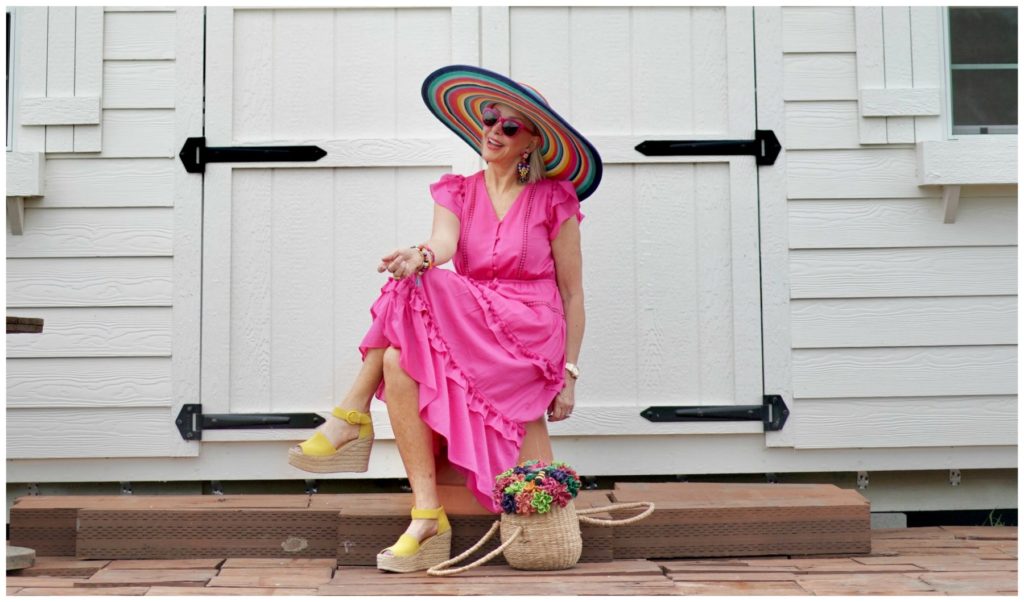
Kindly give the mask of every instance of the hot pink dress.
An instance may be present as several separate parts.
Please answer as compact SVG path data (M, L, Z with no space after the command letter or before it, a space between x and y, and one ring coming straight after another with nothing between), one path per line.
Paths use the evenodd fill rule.
M483 506L501 512L491 497L495 476L516 464L527 423L542 417L564 382L566 326L550 243L568 217L584 218L573 186L566 181L543 180L526 186L502 220L498 220L480 171L468 177L447 174L429 187L433 200L460 218L460 237L453 261L455 270L431 269L418 278L389 279L371 308L372 323L359 347L364 360L368 349L391 346L401 349L400 366L418 383L420 416L431 429L446 438L448 461L466 475L466 484ZM383 380L375 395L386 402Z

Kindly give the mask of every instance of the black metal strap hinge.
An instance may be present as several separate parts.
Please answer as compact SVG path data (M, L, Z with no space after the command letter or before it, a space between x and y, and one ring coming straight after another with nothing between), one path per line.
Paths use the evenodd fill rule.
M763 422L765 431L776 431L781 430L786 421L789 411L781 396L777 395L763 395L763 405L707 406L656 406L647 408L641 412L641 416L652 422L707 421L723 421L758 420Z
M303 429L314 428L325 422L324 418L314 413L272 414L202 414L202 404L184 404L174 422L185 441L200 441L204 430L227 429Z
M311 162L316 161L327 155L326 151L314 145L298 146L250 146L228 147L207 147L205 137L189 137L181 149L179 156L187 172L192 173L204 173L206 163L233 162Z
M755 155L757 165L773 165L781 149L780 143L772 130L755 130L755 138L751 140L653 140L645 141L636 146L635 150L647 156L706 155Z

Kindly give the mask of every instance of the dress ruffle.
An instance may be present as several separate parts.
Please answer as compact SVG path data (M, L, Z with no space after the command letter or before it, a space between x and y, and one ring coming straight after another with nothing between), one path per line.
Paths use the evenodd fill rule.
M541 356L522 343L505 321L500 318L492 302L485 291L490 289L478 285L473 287L478 298L486 309L486 315L489 326L499 340L503 342L503 346L511 352L528 359L540 369L546 381L551 384L560 384L564 378L563 369L553 362Z
M456 216L460 216L465 195L465 177L461 175L448 173L443 175L437 182L431 184L429 188L431 196L437 203L453 212Z
M581 223L585 216L580 211L580 204L574 187L571 182L562 180L553 181L552 197L547 219L549 234L549 240L554 240L557 236L563 223L574 214Z

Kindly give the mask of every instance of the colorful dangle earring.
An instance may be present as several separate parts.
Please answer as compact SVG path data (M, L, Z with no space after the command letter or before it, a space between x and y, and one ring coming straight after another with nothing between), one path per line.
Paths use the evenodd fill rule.
M526 183L528 180L530 171L529 156L528 152L524 151L522 154L522 159L517 165L519 183Z

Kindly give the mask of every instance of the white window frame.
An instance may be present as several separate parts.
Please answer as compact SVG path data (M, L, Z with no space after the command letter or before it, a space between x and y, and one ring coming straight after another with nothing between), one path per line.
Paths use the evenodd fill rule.
M944 49L943 77L946 90L945 97L946 112L945 127L947 139L958 139L963 137L974 138L985 136L995 136L1018 135L1019 123L1015 125L988 126L990 129L988 133L983 134L979 132L971 133L954 133L953 116L952 77L952 62L951 51L949 6L944 6L941 12L942 30L942 41ZM1019 64L1017 66L1019 74Z

